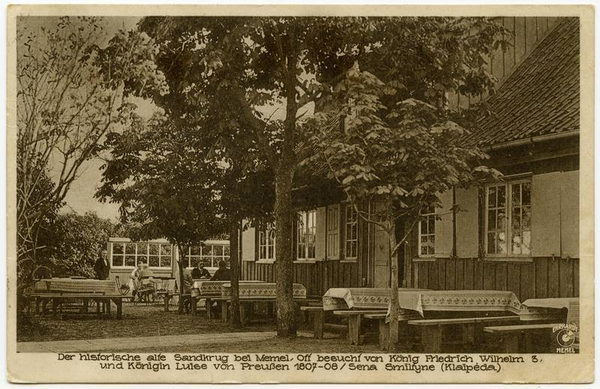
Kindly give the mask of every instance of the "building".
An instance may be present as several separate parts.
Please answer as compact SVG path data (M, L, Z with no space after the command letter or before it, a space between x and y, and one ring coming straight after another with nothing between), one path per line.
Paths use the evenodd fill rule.
M141 242L136 242L126 238L112 237L107 243L107 248L110 267L110 278L114 280L118 276L121 283L125 284L129 281L131 274L141 260L146 263L156 276L178 278L177 262L180 254L178 248L165 239L152 240ZM187 248L186 259L186 269L191 269L196 266L201 261L212 274L218 267L219 260L229 263L229 240L206 240L203 246L195 246Z
M492 72L499 79L497 93L486 99L492 115L480 118L480 130L465 141L485 149L492 158L485 163L505 173L505 182L462 190L458 189L442 195L445 211L455 204L463 211L438 218L432 215L423 220L400 256L404 274L402 286L438 289L493 289L514 291L521 300L533 297L579 296L579 21L575 18L510 18L501 18L502 23L514 33L513 44L508 50L496 52L490 62ZM321 296L331 287L389 287L389 265L386 233L362 221L348 204L331 202L317 209L299 212L293 241L294 281L305 285L310 296ZM258 227L249 228L242 232L242 278L275 281L275 253L277 249L273 231L265 224L255 223ZM453 96L454 104L462 107L474 102L463 96ZM359 204L360 209L368 210L370 204Z

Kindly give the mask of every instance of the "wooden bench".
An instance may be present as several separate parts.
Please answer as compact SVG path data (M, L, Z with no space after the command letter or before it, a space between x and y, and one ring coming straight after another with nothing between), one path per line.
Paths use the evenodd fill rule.
M483 324L488 323L520 322L519 316L508 316L484 317L455 318L445 319L431 319L409 320L408 323L409 325L421 327L421 343L423 352L430 353L437 353L441 352L442 341L443 337L443 331L447 326L458 325L462 326L462 344L477 344L483 337Z
M531 353L534 347L533 336L536 334L551 334L553 329L554 328L561 325L561 323L546 323L544 324L531 324L519 325L493 326L485 327L483 332L503 337L502 338L502 352L507 353Z
M371 314L385 314L387 310L378 309L374 310L337 310L333 312L336 315L347 317L348 321L348 338L351 344L359 345L361 343L361 339L360 335L361 331L361 323L364 315Z
M111 312L111 302L115 303L117 309L116 314L117 319L122 319L122 300L127 297L119 294L87 293L59 292L47 292L45 293L36 293L31 295L36 301L36 313L39 313L39 306L42 305L42 313L45 314L47 305L51 300L53 313L63 315L62 307L66 300L82 300L84 309L87 313L88 304L89 300L97 301L96 312L99 316L101 312L100 306L103 305L106 307L106 312L110 318Z

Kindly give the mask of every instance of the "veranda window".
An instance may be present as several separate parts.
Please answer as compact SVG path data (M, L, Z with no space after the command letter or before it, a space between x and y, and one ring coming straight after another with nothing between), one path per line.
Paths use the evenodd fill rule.
M195 267L200 262L207 267L218 267L219 261L224 261L229 265L230 253L230 247L228 243L217 241L206 241L204 246L193 246L188 248L187 263L187 267Z
M489 256L523 256L531 254L531 182L528 180L488 186L486 190L486 251Z
M315 259L316 225L316 217L317 213L315 209L310 211L300 212L297 225L297 259Z
M109 242L112 246L111 255L111 266L117 268L121 267L130 268L136 267L138 263L143 262L154 268L171 268L172 246L168 243L144 242Z

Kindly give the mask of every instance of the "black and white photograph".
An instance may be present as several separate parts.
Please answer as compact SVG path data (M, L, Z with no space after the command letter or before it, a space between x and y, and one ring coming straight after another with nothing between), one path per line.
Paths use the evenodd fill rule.
M509 382L590 382L593 378L593 116L593 44L582 38L593 30L593 7L530 7L526 13L509 6L476 12L436 6L421 14L398 7L385 11L314 7L310 13L294 7L225 12L218 6L181 9L158 6L146 11L134 7L112 12L107 5L76 9L27 6L9 10L9 122L7 138L9 344L9 379L18 382L172 382L197 382L452 382ZM37 378L23 372L25 363L47 360L54 367ZM570 377L551 370L572 362ZM88 378L74 366L96 370Z

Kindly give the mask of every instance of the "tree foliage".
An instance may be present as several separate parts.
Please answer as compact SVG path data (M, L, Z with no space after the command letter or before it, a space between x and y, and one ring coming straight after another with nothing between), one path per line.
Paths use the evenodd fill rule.
M102 141L107 132L120 125L135 107L127 100L128 93L164 93L165 89L159 74L153 70L153 47L147 36L137 33L124 37L121 31L109 42L102 18L89 17L65 18L21 18L17 38L17 199L18 253L19 266L25 264L34 269L37 262L38 240L45 219L61 206L72 183L77 177L84 162L96 156L102 149ZM131 82L135 73L142 73L134 79L143 79L142 85ZM127 41L127 45L116 48L115 42ZM27 279L28 273L20 271Z

